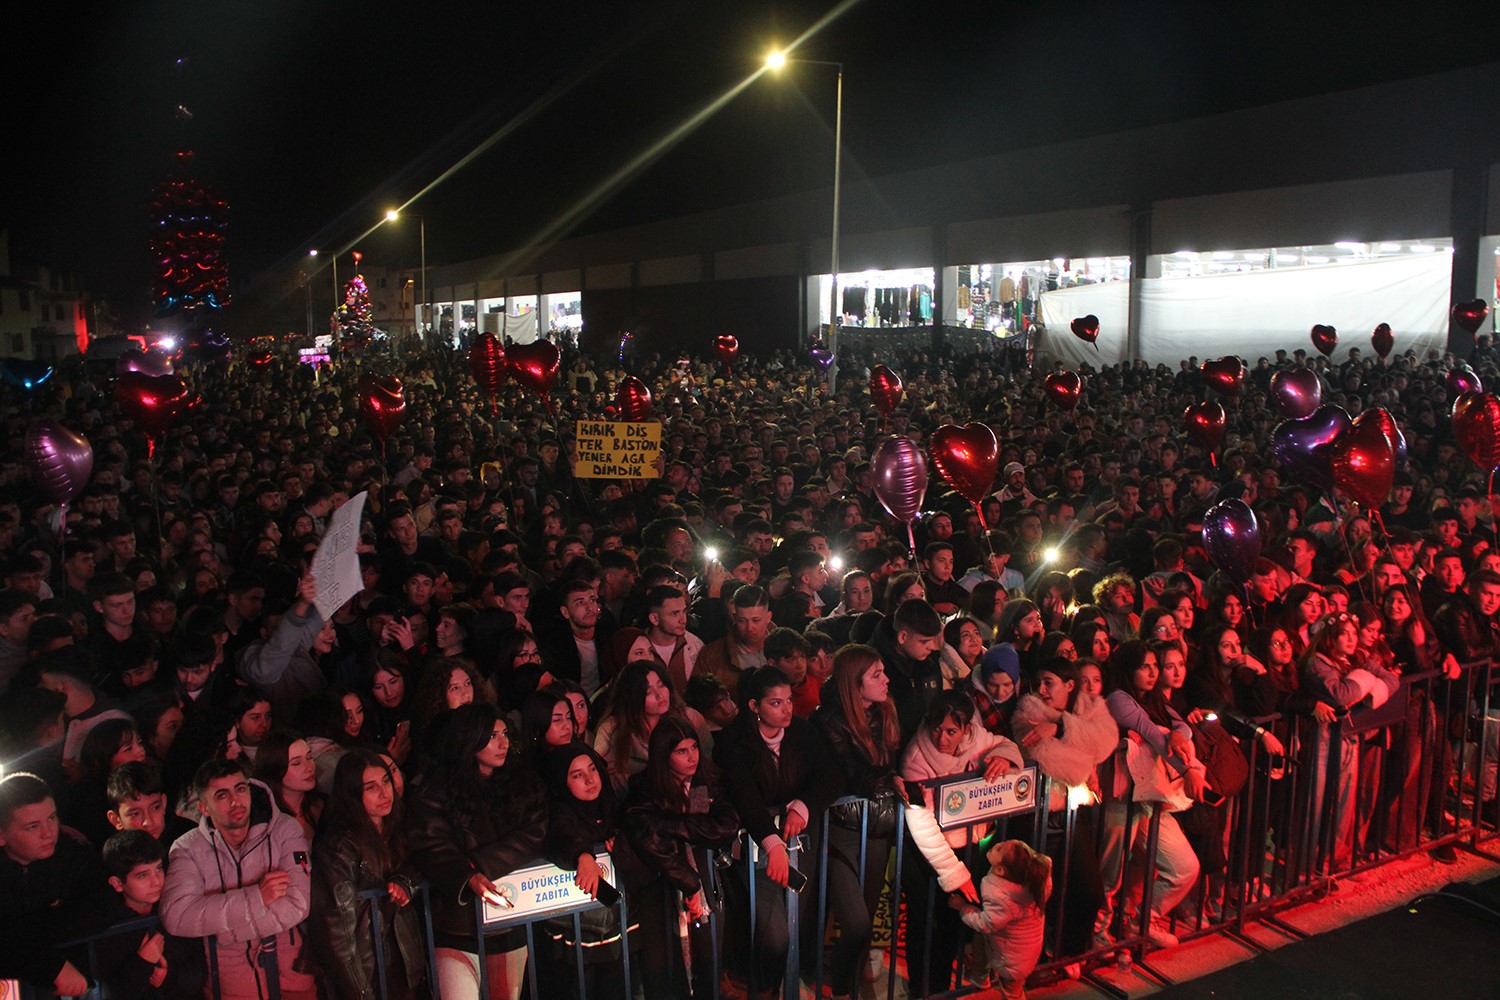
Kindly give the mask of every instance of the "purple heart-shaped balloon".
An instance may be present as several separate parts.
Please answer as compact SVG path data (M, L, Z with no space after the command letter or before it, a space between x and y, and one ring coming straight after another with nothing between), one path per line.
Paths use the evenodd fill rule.
M1316 373L1309 368L1297 368L1278 372L1273 376L1270 386L1271 393L1281 414L1288 419L1298 419L1306 417L1315 412L1321 403L1321 383Z
M1324 489L1330 488L1333 482L1329 451L1333 444L1351 427L1352 421L1347 411L1337 405L1329 404L1320 407L1306 418L1282 421L1272 430L1272 452L1288 472L1294 476Z
M93 464L93 449L87 438L54 421L38 421L28 429L25 442L25 452L34 480L43 493L56 503L66 504L88 484Z
M1202 537L1204 548L1214 566L1241 584L1249 583L1262 546L1259 525L1251 508L1241 499L1233 498L1216 503L1203 517Z
M813 362L817 365L820 370L827 371L833 360L833 356L832 352L825 348L815 347L810 349L809 354Z

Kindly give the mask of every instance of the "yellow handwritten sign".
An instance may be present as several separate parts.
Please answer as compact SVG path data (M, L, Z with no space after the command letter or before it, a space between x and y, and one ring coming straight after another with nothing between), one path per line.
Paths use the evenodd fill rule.
M655 479L660 477L657 460L660 453L662 427L660 421L623 422L585 421L576 424L577 460L574 474L579 478Z

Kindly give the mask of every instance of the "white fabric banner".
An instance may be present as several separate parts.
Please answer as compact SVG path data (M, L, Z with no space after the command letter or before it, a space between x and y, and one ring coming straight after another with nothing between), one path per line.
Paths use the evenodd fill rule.
M1344 361L1349 347L1358 347L1366 358L1371 355L1370 334L1381 321L1390 324L1396 341L1392 352L1446 350L1452 256L1440 252L1387 258L1352 264L1306 266L1187 278L1145 279L1141 287L1142 322L1138 356L1151 364L1172 364L1193 355L1202 360L1238 354L1251 365L1280 349L1313 351L1309 335L1313 324L1332 324L1341 334L1334 360ZM1070 368L1083 361L1110 365L1124 359L1128 318L1128 287L1125 281L1044 292L1040 307L1047 331L1038 345L1038 359L1063 361ZM1070 333L1071 319L1091 312L1100 319L1099 353Z
M1129 307L1129 282L1121 280L1072 287L1043 293L1040 302L1040 317L1046 329L1036 347L1039 368L1045 358L1047 368L1056 359L1072 370L1085 361L1096 368L1120 363L1126 360ZM1094 314L1099 321L1098 349L1073 335L1070 326L1072 319Z

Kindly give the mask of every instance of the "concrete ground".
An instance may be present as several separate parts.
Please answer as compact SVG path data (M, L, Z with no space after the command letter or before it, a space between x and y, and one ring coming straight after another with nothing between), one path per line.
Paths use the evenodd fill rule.
M1457 881L1476 883L1500 876L1500 862L1461 850L1457 865L1437 864L1424 853L1395 861L1355 878L1339 880L1336 890L1323 899L1279 912L1279 919L1309 936L1324 933L1408 903L1417 897ZM1156 971L1179 984L1254 958L1257 952L1221 933L1182 943L1178 948L1153 953L1147 960ZM1137 969L1107 965L1096 970L1097 977L1128 993L1131 998L1151 996L1163 988L1154 980ZM1041 1000L1097 1000L1105 994L1083 981L1065 981L1027 991L1030 999ZM1247 922L1245 935L1269 952L1297 940L1268 924ZM999 995L988 990L970 994L981 1000Z

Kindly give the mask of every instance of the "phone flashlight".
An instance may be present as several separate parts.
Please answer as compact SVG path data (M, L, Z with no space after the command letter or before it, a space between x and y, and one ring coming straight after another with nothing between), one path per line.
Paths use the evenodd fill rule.
M704 552L705 558L707 562L715 562L719 557L719 553L717 549L713 547L707 547Z
M828 562L828 566L831 570L836 572L842 570L845 561L840 556L834 555L829 557Z

